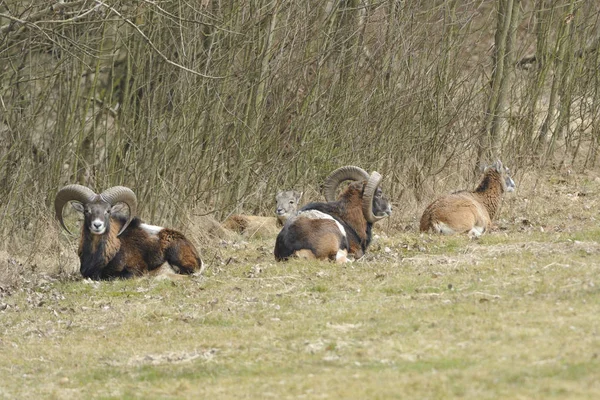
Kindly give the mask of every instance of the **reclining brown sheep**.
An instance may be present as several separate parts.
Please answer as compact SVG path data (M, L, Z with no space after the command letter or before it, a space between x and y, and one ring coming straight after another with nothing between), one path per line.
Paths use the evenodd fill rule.
M120 186L112 187L99 194L84 186L74 184L66 186L59 190L55 198L55 215L63 228L68 231L63 220L63 207L72 200L72 207L85 215L78 252L80 260L80 271L83 276L95 280L134 277L159 268L166 261L181 274L189 274L203 271L204 265L194 245L180 232L170 229L146 224L136 217L137 201L135 194L131 189ZM130 209L128 217L119 212L121 208L122 202Z
M359 259L364 254L372 239L372 224L392 214L391 207L379 188L382 177L376 171L370 175L359 167L347 166L335 170L325 181L325 195L327 202L310 203L302 208L296 216L289 218L277 237L274 252L276 260L285 260L294 255L302 257L335 260L339 262L346 262L348 253ZM337 201L335 199L336 188L347 179L354 181L342 192Z
M472 237L478 237L488 230L499 209L505 192L511 192L515 190L515 184L511 177L507 168L503 167L502 162L498 161L484 169L484 174L480 183L474 191L459 191L442 197L434 201L425 209L420 221L420 231L425 232L429 231L443 234L466 233Z

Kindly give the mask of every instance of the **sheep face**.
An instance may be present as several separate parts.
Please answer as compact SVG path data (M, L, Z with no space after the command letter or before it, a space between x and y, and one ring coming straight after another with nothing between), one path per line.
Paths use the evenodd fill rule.
M123 205L119 204L114 206L103 201L93 203L83 204L75 202L71 203L73 208L84 215L84 225L93 235L102 235L109 230L110 227L111 215L121 210Z
M497 159L497 161L490 165L484 167L482 171L484 176L484 178L476 190L479 192L487 190L487 186L489 185L489 179L498 180L501 184L502 188L502 192L513 192L516 188L515 183L511 177L509 169L503 165L501 161Z
M117 186L110 188L99 194L84 186L76 184L72 184L64 187L57 192L54 204L55 212L55 216L65 230L70 233L64 222L62 213L65 205L70 202L76 210L84 214L84 229L88 229L93 235L103 235L109 228L111 214L122 208L122 205L126 205L129 210L129 216L122 225L120 230L117 235L118 236L126 229L134 217L137 209L137 199L133 191L127 187Z
M372 211L373 215L379 218L388 217L392 215L392 206L383 192L381 188L378 187L373 194L372 203ZM340 199L345 199L349 201L354 198L358 198L362 201L364 197L367 186L367 181L360 182L352 182L345 191L340 195Z
M373 204L372 208L374 216L391 216L392 212L392 206L391 204L383 193L381 188L377 188L374 194L373 199Z
M503 172L504 178L504 182L505 186L504 188L506 192L511 192L515 191L516 187L515 183L512 178L511 179L510 173L508 168L504 168L504 174Z
M292 190L290 191L285 191L279 192L276 196L276 213L277 217L281 223L285 223L288 218L296 214L298 209L298 205L302 196L303 192L299 192Z

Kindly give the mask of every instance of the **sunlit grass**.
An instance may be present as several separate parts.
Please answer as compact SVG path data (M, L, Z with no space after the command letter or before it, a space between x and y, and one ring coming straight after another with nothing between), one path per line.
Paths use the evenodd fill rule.
M600 394L598 350L600 346L598 312L600 297L597 280L600 255L596 228L575 233L543 234L494 232L478 240L411 234L379 238L363 261L343 265L295 260L284 264L270 260L213 267L205 277L171 281L150 278L98 283L80 281L52 282L18 292L7 300L9 307L3 313L0 368L13 378L4 382L2 393L9 397L36 397L163 398L217 397L222 398L397 398L443 398L459 396L467 398L592 398ZM231 251L241 261L268 242L268 238Z
M600 231L595 222L594 209L582 202L578 217L569 219L556 211L567 207L557 199L546 208L513 199L495 229L478 239L391 231L379 226L369 252L360 260L349 264L296 260L277 264L270 255L274 238L249 239L241 237L219 243L219 248L204 248L205 259L212 260L205 276L170 280L146 277L128 281L94 282L34 275L11 295L1 299L7 308L0 312L0 371L7 377L0 386L0 396L11 398L407 398L597 398L600 394L599 307ZM522 224L519 216L535 213L540 217L530 224Z

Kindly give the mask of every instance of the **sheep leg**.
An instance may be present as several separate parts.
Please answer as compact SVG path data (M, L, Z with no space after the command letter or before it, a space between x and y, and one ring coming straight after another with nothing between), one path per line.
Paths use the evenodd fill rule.
M294 256L300 259L312 260L317 258L311 249L301 249L296 251L295 250Z
M348 251L344 249L345 250L339 250L336 255L335 262L339 264L348 262L348 257L347 259Z

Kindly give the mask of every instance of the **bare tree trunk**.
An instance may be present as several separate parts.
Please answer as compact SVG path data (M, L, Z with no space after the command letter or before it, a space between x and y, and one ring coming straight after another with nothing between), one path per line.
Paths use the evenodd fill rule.
M254 117L254 123L251 125L256 133L258 131L260 122L261 121L265 111L265 90L268 80L270 72L269 62L271 60L273 48L274 36L277 24L278 14L280 6L280 0L273 1L272 7L266 18L265 24L267 28L264 34L263 44L260 53L261 66L259 78L254 101L254 108L255 112Z
M340 23L338 30L338 42L340 46L340 50L342 54L340 74L340 81L342 86L346 86L351 79L354 69L357 64L357 59L359 56L359 49L358 49L360 25L361 21L359 17L359 0L344 0L341 4L345 4L340 9L341 14Z
M537 147L537 131L538 103L543 93L546 79L550 66L548 62L548 37L551 26L552 15L554 10L551 5L547 4L549 0L538 0L535 5L534 14L536 20L535 24L536 50L534 57L528 57L528 62L534 63L535 71L535 78L531 80L526 91L527 101L525 108L526 118L525 126L522 133L525 137L523 140L522 150L530 154L530 149Z
M520 0L498 0L497 25L495 39L494 68L491 85L491 92L488 101L486 116L479 143L478 152L478 165L500 157L501 140L507 130L508 96L509 84L514 62L513 52L516 29L519 18Z
M576 58L573 50L576 44L575 37L575 30L572 21L574 17L574 1L571 0L568 12L562 22L566 25L564 43L566 49L562 62L564 63L563 72L560 78L558 113L556 128L552 136L551 142L549 150L552 154L557 141L564 139L567 151L572 151L573 138L569 131L569 122L571 118L571 113L575 88L574 76L578 71L581 64L580 60Z
M549 139L555 139L554 134L551 138L549 134L550 130L556 122L558 112L557 105L561 88L564 82L563 77L569 64L564 60L567 53L569 33L571 28L572 13L574 8L574 0L570 3L568 16L561 23L557 39L555 56L553 64L553 69L554 73L553 78L546 115L538 133L538 141L536 149L537 156L545 162L546 157L551 153L552 147Z
M399 21L401 21L403 17L402 7L399 0L388 0L388 3L386 7L387 11L387 16L385 36L385 55L382 61L386 64L382 65L386 72L383 76L385 85L385 87L389 89L393 84L392 75L397 64L397 55L400 50L396 45Z

